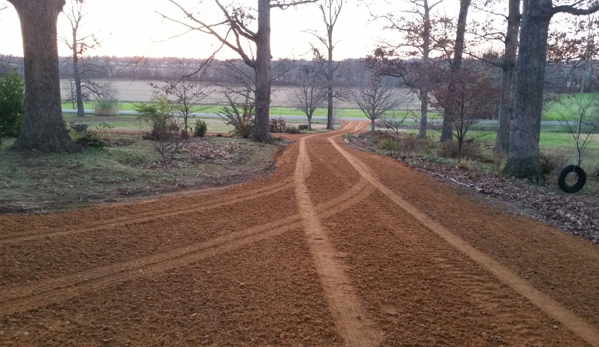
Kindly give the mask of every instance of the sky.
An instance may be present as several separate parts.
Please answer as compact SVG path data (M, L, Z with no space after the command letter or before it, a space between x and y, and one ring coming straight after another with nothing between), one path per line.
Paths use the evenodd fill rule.
M207 58L220 44L209 35L197 32L185 33L186 29L182 25L163 18L161 13L178 20L184 20L184 15L178 8L167 0L86 0L84 24L81 30L82 35L93 33L99 38L101 45L86 54L116 56ZM334 54L335 59L362 58L369 54L383 41L392 41L397 39L397 33L381 30L382 21L373 21L369 14L371 10L381 13L392 10L392 6L406 8L403 0L345 0L345 4L334 30L334 39L336 43ZM305 31L314 30L323 33L325 28L318 8L314 3L284 10L273 9L271 13L271 46L273 58L311 59L310 42L324 49L313 36ZM4 0L0 0L0 6L7 4L8 8L0 12L0 54L22 56L22 45L19 20L14 8ZM177 0L187 9L200 12L200 17L210 23L223 17L214 5L214 0ZM459 0L446 0L435 9L443 14L457 15ZM65 15L61 14L58 21L58 35L65 38L70 32L69 23ZM223 59L239 57L230 49L224 48L217 57ZM245 6L256 6L257 0L220 0L225 3L233 1ZM65 44L59 42L59 55L68 57L70 53ZM370 9L363 4L370 3ZM68 9L70 0L66 0ZM470 18L474 17L471 11Z
M208 35L196 32L187 33L179 37L172 38L186 31L182 25L163 19L157 11L177 19L184 19L182 12L166 0L86 0L88 3L82 31L86 33L94 33L100 38L101 46L88 53L92 55L161 57L170 56L204 58L212 53L218 43ZM324 28L318 8L314 5L303 5L285 10L273 9L271 15L271 38L272 54L274 58L311 58L309 42L318 43L306 30L318 30L322 32ZM373 50L381 36L376 24L369 23L368 9L356 1L348 0L345 5L335 29L336 47L334 56L338 59L363 57ZM22 56L22 44L19 20L15 10L9 4L7 9L0 12L0 53ZM203 19L218 18L210 0L180 0L188 9L201 8ZM65 37L71 31L65 15L61 13L58 23L59 37ZM223 49L219 55L222 58L236 58L236 54L228 49ZM59 42L59 54L65 56L70 54L65 44ZM241 0L241 4L254 5L257 1ZM7 2L0 0L0 5Z

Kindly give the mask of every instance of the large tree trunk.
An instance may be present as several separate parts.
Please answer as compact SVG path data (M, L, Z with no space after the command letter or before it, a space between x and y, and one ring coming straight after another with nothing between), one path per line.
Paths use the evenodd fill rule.
M254 141L264 142L269 140L269 113L271 90L270 70L271 64L270 33L270 0L258 0L258 23L255 71L256 75L255 98L255 123L252 136Z
M24 52L25 88L25 109L23 126L12 148L18 150L30 150L34 149L43 152L70 152L79 148L71 141L62 116L57 45L57 17L65 4L65 0L9 0L14 6L18 13L21 24Z
M521 0L509 0L508 24L505 42L505 49L503 65L503 79L501 103L499 113L499 124L495 146L495 150L499 152L507 153L509 149L510 131L510 126L512 118L513 108L513 92L512 87L515 77L516 57L518 45L518 37L520 22L520 4Z
M457 82L455 79L459 74L462 65L464 45L465 45L465 35L468 13L471 2L471 0L460 0L460 5L454 50L454 57L451 64L452 75L452 79L449 84L449 89L454 89ZM442 142L451 140L453 136L452 131L452 119L456 113L455 106L449 104L444 111L443 124L441 138Z
M538 177L540 173L539 162L539 144L543 98L544 76L547 46L548 29L552 14L552 0L525 0L521 28L519 50L519 56L517 66L517 80L515 92L514 108L508 157L504 173L518 177Z

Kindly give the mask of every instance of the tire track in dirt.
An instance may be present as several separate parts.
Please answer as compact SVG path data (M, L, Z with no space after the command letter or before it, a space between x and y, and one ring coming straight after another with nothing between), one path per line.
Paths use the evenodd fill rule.
M519 342L525 345L539 346L547 344L547 338L539 327L545 322L539 322L537 315L548 317L537 309L527 309L522 307L522 301L526 299L511 291L507 293L501 289L502 282L497 281L487 272L477 267L468 266L467 258L453 248L447 247L447 243L433 234L424 235L414 226L421 223L410 215L399 215L389 208L385 211L377 211L380 220L388 221L393 231L406 245L415 254L426 254L427 262L443 270L444 276L452 283L458 286L471 301L493 317L494 327L503 336L517 337Z
M29 286L15 287L0 291L0 313L9 314L30 309L83 294L88 291L97 289L179 267L225 252L301 227L300 215L294 215L287 218L223 236L204 242L176 249L170 252L149 256L126 262L94 269L80 273L42 281ZM357 204L368 197L375 190L365 179L361 180L345 193L316 207L322 211L321 218L327 218Z
M309 137L300 139L299 150L295 174L295 189L298 206L307 240L315 265L323 286L325 296L327 300L338 331L348 345L358 347L378 346L382 339L382 332L371 319L367 319L361 304L347 274L339 252L337 252L322 225L316 210L311 201L308 188L305 181L311 164L306 148L305 142Z
M12 244L27 241L52 237L64 236L73 234L98 231L103 229L142 223L159 219L177 216L184 214L200 212L218 208L237 203L251 200L278 193L292 187L292 183L288 180L255 190L244 192L224 200L197 204L180 209L175 209L164 212L148 211L130 216L119 217L111 220L92 223L88 226L64 230L60 228L49 229L45 230L37 230L24 234L0 238L0 245L7 244Z
M525 280L505 266L471 246L464 240L433 220L397 195L364 170L368 166L341 147L333 140L338 136L333 136L328 138L333 145L352 165L365 179L395 203L452 246L482 266L501 281L534 304L549 316L562 324L592 346L599 347L599 331L595 327L573 313L555 300L536 289Z
M0 236L0 245L5 244L11 244L26 241L50 237L63 236L77 233L92 232L109 228L146 222L162 218L170 217L190 213L201 212L212 209L227 206L227 205L250 200L278 193L293 186L292 179L286 179L283 181L253 190L240 193L224 200L221 198L214 201L210 201L193 204L182 208L175 208L160 212L156 212L156 210L149 210L134 214L115 218L108 220L96 221L83 226L78 226L75 228L66 228L59 227L46 229L30 230L24 233L2 237ZM341 131L352 126L355 128L351 132L357 131L361 124L350 123L349 125L336 131ZM213 190L209 190L198 193L200 194L210 194ZM228 187L215 189L220 191Z

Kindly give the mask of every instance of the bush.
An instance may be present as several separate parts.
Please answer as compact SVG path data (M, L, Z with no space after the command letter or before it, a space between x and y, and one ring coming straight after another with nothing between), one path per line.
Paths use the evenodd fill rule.
M199 119L195 122L194 129L194 136L197 137L205 137L207 132L207 126L206 122L200 119Z
M97 94L98 98L94 106L94 116L111 116L113 117L118 116L119 106L117 89L109 82L105 82L107 83L102 83L97 86L98 90Z
M478 143L471 140L465 140L463 144L462 153L462 158L467 158L475 160L479 159L484 157L482 153L481 149ZM458 141L454 140L455 141L449 141L443 142L440 146L437 151L437 156L445 158L451 158L458 159Z
M103 139L101 135L94 131L87 131L84 135L78 138L75 142L85 148L102 148L109 145L109 143Z
M228 101L229 105L222 108L219 117L225 121L225 124L230 125L234 127L233 133L244 138L250 138L253 130L255 120L254 115L254 103L250 96L252 91L248 89L243 93L244 99L240 103L228 94L224 94Z
M567 157L566 153L562 150L554 150L550 153L542 151L539 154L539 161L541 174L545 176L551 175L558 174L561 169L567 164Z
M163 141L161 140L168 140L172 136L171 131L178 127L173 117L171 105L166 97L153 97L150 103L146 104L135 104L134 107L138 114L138 118L142 123L147 125L151 130L141 129L145 131L144 139Z
M279 117L280 118L275 118L271 119L269 125L270 130L269 128L270 133L277 133L286 132L287 126L285 121L283 118Z
M304 130L308 130L308 128L309 130L308 125L302 124L303 125L299 125L298 128L300 131Z
M15 69L11 68L8 72L0 77L0 125L3 129L3 136L12 137L16 137L20 131L22 126L24 111L24 78L18 74Z
M289 134L299 134L301 133L299 129L297 127L293 126L292 126L285 129L285 132Z
M113 117L118 116L119 109L119 105L118 100L110 99L100 99L95 102L94 109L94 115L96 116L109 117Z
M378 144L379 148L383 150L387 150L392 151L394 152L399 150L399 145L398 141L391 139L382 139Z

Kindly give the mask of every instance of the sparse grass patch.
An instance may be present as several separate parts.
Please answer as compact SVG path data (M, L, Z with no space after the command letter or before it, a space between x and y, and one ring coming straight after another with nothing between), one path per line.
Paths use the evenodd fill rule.
M15 139L7 139L5 145L0 150L0 199L0 213L41 213L82 207L96 203L116 202L128 197L144 197L187 189L225 185L257 177L274 169L272 157L279 147L272 145L259 144L244 140L225 138L191 139L189 148L179 152L168 170L163 169L151 143L141 140L141 136L113 134L110 148L89 148L80 153L68 154L44 154L37 152L13 152L8 149Z

